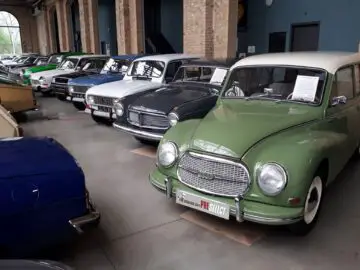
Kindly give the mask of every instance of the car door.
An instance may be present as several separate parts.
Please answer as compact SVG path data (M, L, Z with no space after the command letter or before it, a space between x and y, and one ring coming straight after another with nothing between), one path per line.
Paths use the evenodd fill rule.
M359 105L359 97L355 96L354 65L343 67L337 71L334 77L331 92L329 103L326 114L326 118L329 130L333 132L334 138L336 142L334 152L332 163L335 168L332 168L334 173L338 173L343 167L351 156L359 142L359 133L360 135L358 124L360 106ZM346 97L346 102L344 103L333 102L340 97Z

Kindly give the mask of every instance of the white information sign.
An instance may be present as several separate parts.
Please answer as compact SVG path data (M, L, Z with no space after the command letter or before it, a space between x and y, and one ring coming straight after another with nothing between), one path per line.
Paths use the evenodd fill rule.
M313 76L308 76L298 75L296 81L292 97L293 100L301 100L313 102L315 99L316 94L319 80L319 77Z
M228 71L228 70L220 68L216 68L214 72L210 81L210 83L219 84L221 84L223 81Z
M143 75L144 73L145 66L145 62L139 62L136 69L136 74L139 75Z

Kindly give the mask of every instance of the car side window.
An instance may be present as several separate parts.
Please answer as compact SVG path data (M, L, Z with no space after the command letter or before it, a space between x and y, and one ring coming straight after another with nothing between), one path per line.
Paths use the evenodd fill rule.
M337 96L344 96L348 99L352 99L354 96L354 87L353 72L353 68L351 65L350 67L346 67L341 69L337 71L335 75L335 79L333 85L332 93L332 97Z
M360 94L360 64L358 64L354 66L354 70L355 84L355 96L359 96Z
M182 64L182 62L180 61L173 61L168 64L167 70L165 76L166 80L168 77L169 79L174 77L178 69Z

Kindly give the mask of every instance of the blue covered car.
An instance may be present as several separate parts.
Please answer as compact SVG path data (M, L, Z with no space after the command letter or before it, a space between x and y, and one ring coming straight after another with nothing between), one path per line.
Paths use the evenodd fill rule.
M105 65L100 74L90 75L89 76L72 79L68 81L68 87L70 96L74 106L79 110L84 110L86 106L85 105L85 95L87 90L93 86L115 81L122 80L128 68L134 59L144 56L142 55L123 55L121 56L115 56L111 57Z
M52 138L37 138L16 137L0 140L0 253L19 256L27 256L52 246L69 241L78 233L82 233L85 225L97 225L100 219L100 215L91 202L86 187L84 173L74 158L62 145Z

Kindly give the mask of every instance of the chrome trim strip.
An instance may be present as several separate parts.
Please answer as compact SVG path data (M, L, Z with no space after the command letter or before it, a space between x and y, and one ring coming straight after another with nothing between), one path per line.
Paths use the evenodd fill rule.
M158 134L145 131L140 131L135 129L122 126L118 124L114 123L113 126L113 127L121 130L132 135L140 137L146 139L150 139L155 141L159 141L161 140L163 136L162 134Z
M158 114L161 115L166 115L164 114L160 111L152 109L142 106L132 106L128 109L131 111L133 111L137 112L137 111L141 112L145 112L150 114L150 113L158 115Z
M240 167L241 168L246 172L248 178L247 189L241 194L235 196L231 196L226 194L222 194L213 192L190 185L182 181L180 176L179 174L179 170L180 166L178 166L177 171L177 176L179 181L185 185L191 188L207 194L225 197L230 198L236 198L241 195L246 194L250 187L251 183L250 175L248 170L245 165L242 164L234 161L222 158L197 153L193 152L185 152L179 160L178 164L180 164L180 162L183 157L186 153L195 157L197 157L204 160L212 160L220 163L224 163Z

